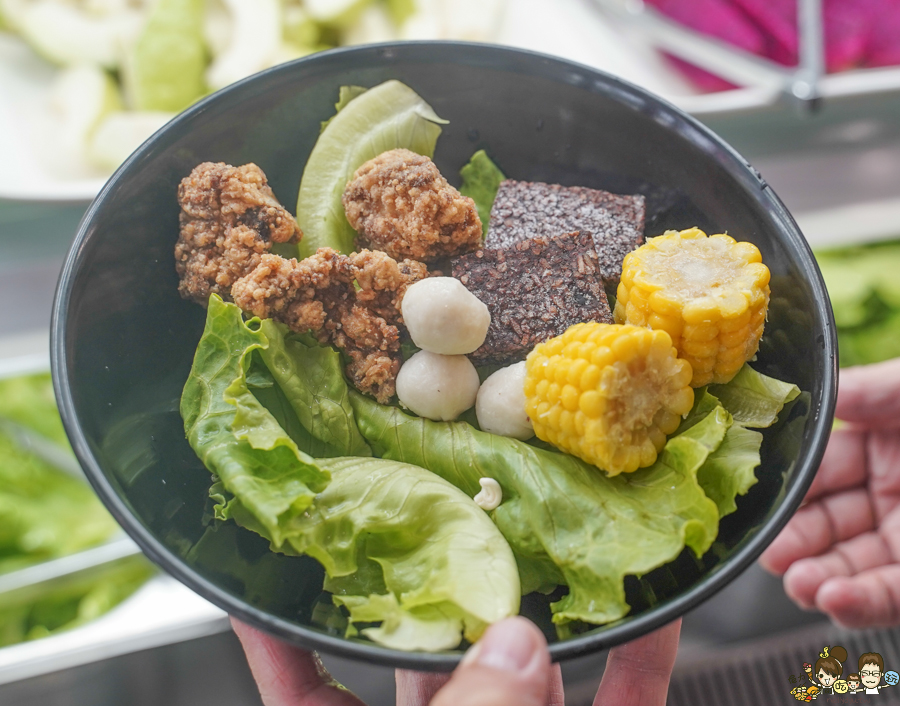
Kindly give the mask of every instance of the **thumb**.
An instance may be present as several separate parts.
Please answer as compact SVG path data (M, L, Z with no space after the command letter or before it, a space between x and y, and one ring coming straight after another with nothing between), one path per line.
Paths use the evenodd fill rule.
M518 706L545 706L548 698L551 664L545 638L534 624L522 617L513 617L492 625L478 642L471 648L449 681L432 700L431 706L507 706L511 704Z
M900 419L900 359L893 359L880 363L843 369L840 373L837 404L835 414L840 420L871 427L897 426Z

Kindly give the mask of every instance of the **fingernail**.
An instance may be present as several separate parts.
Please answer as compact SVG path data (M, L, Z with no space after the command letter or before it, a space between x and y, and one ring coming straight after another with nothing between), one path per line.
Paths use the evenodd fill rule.
M531 663L539 646L533 630L523 618L505 620L490 627L480 641L470 649L463 661L463 665L474 664L504 671L517 672L525 670Z

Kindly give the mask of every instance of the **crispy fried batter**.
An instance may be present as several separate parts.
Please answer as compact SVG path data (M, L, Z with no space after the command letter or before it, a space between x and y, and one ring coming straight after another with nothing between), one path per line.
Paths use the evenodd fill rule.
M395 259L408 258L425 262L473 251L481 245L482 226L473 200L462 195L447 182L430 159L405 149L395 149L383 153L362 165L345 187L342 200L349 223L358 233L357 241L361 245L383 251Z
M296 242L302 236L294 219L276 199L261 169L252 163L237 167L221 163L206 162L199 165L178 185L181 233L175 248L176 269L180 277L179 290L182 297L192 299L205 305L211 292L229 300L231 285L254 268L273 243Z
M398 262L384 252L364 250L349 256L356 270L356 279L361 288L357 292L357 300L364 303L368 308L389 321L402 322L400 304L408 286L428 276L428 266L415 260L406 259Z
M401 364L399 303L407 286L429 275L424 264L408 260L398 263L383 253L364 251L347 257L329 248L319 248L315 254L301 261L285 259L273 254L263 254L256 269L233 284L232 293L235 303L246 311L262 318L273 318L287 324L292 330L300 332L313 331L322 343L332 343L346 352L350 359L346 371L354 386L384 403L394 394L396 377Z

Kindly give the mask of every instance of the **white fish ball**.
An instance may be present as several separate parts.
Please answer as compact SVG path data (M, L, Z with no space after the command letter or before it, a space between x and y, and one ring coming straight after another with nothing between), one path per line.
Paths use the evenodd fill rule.
M473 364L464 355L442 355L423 350L416 353L402 365L396 380L396 391L401 403L420 416L433 420L444 421L453 420L475 403L479 387L479 377Z
M401 303L401 311L405 324L414 343L423 350L446 355L456 355L472 353L482 345L485 339L491 319L488 307L466 288L459 280L452 277L430 277L412 284L405 293Z
M476 413L479 425L483 431L526 441L534 435L533 425L527 415L524 388L526 365L524 361L499 369L485 380L478 393L476 403Z

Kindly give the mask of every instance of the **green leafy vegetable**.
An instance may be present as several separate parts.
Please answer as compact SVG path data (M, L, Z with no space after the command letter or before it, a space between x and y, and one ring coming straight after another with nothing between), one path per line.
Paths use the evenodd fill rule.
M386 646L436 651L457 645L461 631L473 640L487 624L516 610L518 594L566 585L570 593L552 605L556 624L576 620L602 625L628 613L623 581L626 575L640 576L674 559L687 547L701 557L716 539L720 517L736 510L735 498L754 485L762 435L747 428L772 425L783 406L798 395L797 388L744 368L731 383L697 391L695 406L652 467L610 478L594 467L564 453L481 432L465 422L433 422L378 403L347 388L338 354L271 321L243 323L238 307L213 298L206 329L181 406L190 438L204 460L221 451L208 466L222 479L211 490L219 519L229 518L269 539L274 550L312 556L326 567L326 586L364 635ZM503 503L488 515L471 503L483 477L495 478L502 488ZM313 499L308 486L296 497L284 491L290 482L313 475L321 482ZM289 450L272 461L247 456ZM224 457L235 466L222 474L215 463ZM299 450L297 444L328 457L314 460ZM202 418L207 430L190 433ZM360 458L373 452L382 458Z
M189 443L208 469L217 475L224 488L239 499L243 506L265 530L275 544L283 543L285 526L309 507L316 492L325 489L329 475L302 451L249 389L246 376L253 351L268 348L268 338L258 330L259 320L243 323L240 309L214 296L210 298L205 330L198 346L191 372L182 394L181 411Z
M366 87L351 85L349 86L341 86L339 90L339 98L337 103L335 103L335 115L345 108L352 100L367 91ZM327 120L321 122L320 129L320 133L324 131L327 126L332 122L335 116L333 116Z
M299 339L285 336L288 328L271 320L261 322L260 331L269 341L269 345L259 352L268 370L292 407L300 422L313 436L340 452L331 455L371 456L371 451L359 431L354 419L347 386L343 376L340 356L333 348L304 344Z
M733 424L727 431L721 444L711 453L698 472L698 481L706 494L716 504L720 518L737 510L736 496L746 494L757 481L754 470L760 465L760 450L763 438L761 433L746 428L738 424Z
M65 448L69 448L69 443L56 406L51 377L49 372L0 380L0 417L14 422L33 431Z
M10 437L0 431L0 575L101 544L120 530L86 482L60 470L16 443L18 431ZM35 639L80 625L102 614L128 596L149 577L154 569L141 557L132 557L98 569L5 593L0 601L0 647ZM0 380L0 417L28 429L66 449L68 444L55 404L49 373Z
M385 460L354 457L313 460L297 446L318 438L320 451L371 453L357 428L337 353L300 337L286 336L284 327L271 321L243 321L239 308L214 297L210 300L206 326L181 403L189 442L209 469L219 477L210 492L218 519L231 519L268 539L276 551L312 556L322 563L329 577L326 585L348 609L354 622L381 622L361 631L371 639L396 648L436 650L458 646L462 634L474 640L490 623L517 612L520 591L513 553L487 515L456 488L421 468Z
M26 588L3 596L3 604L0 608L0 647L40 638L79 626L104 614L134 593L154 572L152 565L142 556L133 556L90 571L63 577L54 581Z
M150 111L181 111L203 95L206 91L204 76L207 62L207 52L203 35L204 0L157 0L126 62L124 76L133 108Z
M483 236L487 233L492 205L495 199L500 184L506 177L487 155L484 150L478 150L460 171L462 182L460 189L460 193L473 199L476 205L483 228Z
M838 330L841 366L865 365L900 356L900 286L895 274L900 264L900 241L888 241L862 246L817 252L816 256L827 286Z
M378 455L418 465L433 471L471 496L478 492L480 477L492 477L502 486L504 501L491 515L521 563L523 559L529 571L521 576L525 593L552 582L559 572L571 593L553 606L555 623L577 620L604 624L628 613L623 584L624 575L643 574L675 558L687 544L699 557L709 548L718 531L718 512L698 483L696 475L711 451L720 443L730 423L721 406L668 443L658 462L649 468L611 478L575 457L536 448L523 442L481 432L462 422L435 422L411 416L351 392L360 430ZM549 563L556 568L545 581L538 581L540 570Z
M397 648L439 650L457 646L464 628L467 639L475 640L488 624L518 612L520 589L513 553L485 512L454 486L419 467L387 460L349 457L319 462L332 473L332 481L308 512L292 521L285 541L295 553L311 555L321 562L331 580L325 584L350 611L353 622L384 621L378 629L366 628L361 632L376 641ZM342 583L340 577L352 578Z
M819 265L823 276L826 280L836 323L839 327L853 327L868 323L872 317L872 299L876 285L866 273L855 268L846 266L842 261L836 258L819 258Z
M386 0L387 9L393 22L399 27L403 25L406 21L416 13L416 0Z
M749 428L767 428L777 420L777 416L785 404L795 399L801 393L797 386L760 374L746 363L729 383L721 385L710 385L708 389L710 393L720 400L723 406L733 415L735 423Z
M322 133L312 151L303 174L297 202L297 218L304 235L299 246L300 257L308 257L320 247L330 247L347 254L354 250L355 232L347 221L341 199L344 188L354 172L360 165L385 151L397 148L406 148L423 155L432 156L441 129L439 125L445 123L422 98L404 84L391 80L374 87L352 99L332 119Z
M32 454L22 449L4 434L0 434L0 574L31 564L72 553L101 543L118 530L118 526L86 483L54 468Z
M721 443L713 449L697 473L698 481L708 497L716 503L720 519L736 510L735 496L745 494L757 481L754 471L760 463L759 453L762 440L761 433L751 431L738 424L732 424L733 417L721 407L721 402L704 387L696 391L694 407L676 432L677 436L704 419L708 415L717 409L727 415L730 424Z
M518 612L520 590L515 561L509 547L487 515L458 489L422 468L389 460L350 457L319 460L321 466L331 472L331 482L306 512L291 519L272 548L286 553L313 556L323 565L328 576L324 587L335 593L335 601L349 608L352 622L383 622L378 628L364 628L362 633L376 642L400 649L442 650L458 646L463 632L468 640L477 639L488 624ZM273 539L236 497L220 507L219 518L231 519L269 539Z

